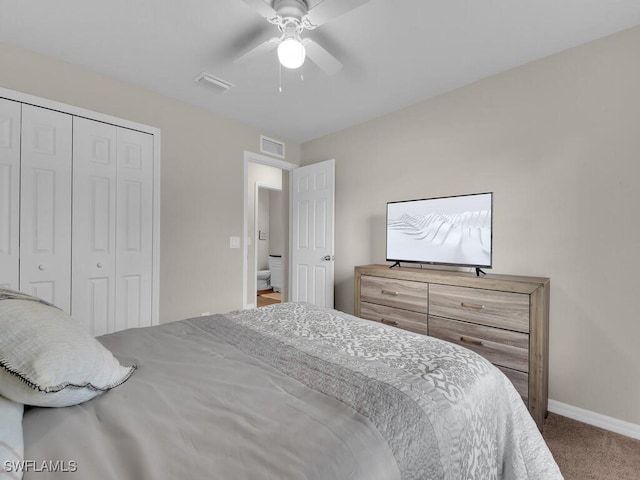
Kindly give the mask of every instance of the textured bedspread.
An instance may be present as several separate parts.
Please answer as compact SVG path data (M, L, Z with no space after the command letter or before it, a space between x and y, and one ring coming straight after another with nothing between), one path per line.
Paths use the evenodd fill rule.
M25 459L56 459L77 462L78 478L115 479L211 478L216 479L494 479L561 479L559 471L517 392L503 374L473 352L448 343L310 305L289 303L254 310L194 319L104 336L100 340L124 363L136 363L139 368L127 383L83 405L61 409L29 409L24 417ZM29 473L24 479L71 478L70 474Z

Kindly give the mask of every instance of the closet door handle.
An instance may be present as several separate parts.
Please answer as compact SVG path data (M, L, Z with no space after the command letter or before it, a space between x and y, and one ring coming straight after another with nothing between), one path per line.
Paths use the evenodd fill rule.
M97 268L101 268L105 265L101 262L98 262L97 264Z
M46 269L46 265L44 264L40 264L38 267L39 270L44 271Z

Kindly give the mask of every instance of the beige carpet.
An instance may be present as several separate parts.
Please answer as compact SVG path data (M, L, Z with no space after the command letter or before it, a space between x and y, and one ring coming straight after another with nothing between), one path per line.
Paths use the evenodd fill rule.
M550 412L544 424L543 436L547 443L566 480L640 480L640 440L636 440L576 421Z

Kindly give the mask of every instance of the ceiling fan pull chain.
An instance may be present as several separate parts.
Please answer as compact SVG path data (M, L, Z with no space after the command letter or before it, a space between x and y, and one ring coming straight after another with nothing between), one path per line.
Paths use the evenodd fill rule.
M279 64L279 93L282 93L282 66L283 65Z

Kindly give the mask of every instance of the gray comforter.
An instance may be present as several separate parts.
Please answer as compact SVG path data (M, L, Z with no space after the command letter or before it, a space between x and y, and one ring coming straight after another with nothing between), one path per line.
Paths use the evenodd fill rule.
M85 404L61 409L31 408L24 416L25 458L33 461L58 460L77 463L77 473L26 472L24 479L75 478L108 479L423 479L561 479L559 470L516 391L504 375L475 353L449 343L309 305L288 303L228 314L196 318L159 326L121 332L99 338L123 364L136 363L139 369L125 384Z

